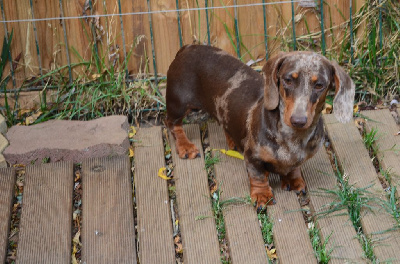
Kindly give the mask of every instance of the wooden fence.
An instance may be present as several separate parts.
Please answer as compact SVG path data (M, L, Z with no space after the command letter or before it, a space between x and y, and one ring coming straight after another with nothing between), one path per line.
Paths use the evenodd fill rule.
M282 49L282 44L293 41L293 32L296 36L298 43L311 40L312 44L320 47L323 36L328 48L344 34L343 25L347 25L350 15L350 4L354 13L366 0L287 1L271 0L116 0L105 1L94 0L1 0L2 22L0 29L0 35L5 36L13 31L11 54L14 61L19 61L13 74L18 88L26 80L57 68L91 60L94 51L108 64L117 61L122 66L126 57L128 73L134 74L147 72L165 74L176 53L182 44L198 43L211 44L239 56L245 61L263 58ZM86 67L72 67L72 78L79 76ZM324 22L324 37L321 33L321 14ZM316 2L316 7L304 7L305 5ZM5 73L11 72L8 64ZM318 6L323 2L323 10ZM293 49L292 44L285 46ZM315 33L311 39L309 33ZM293 31L293 20L296 27Z

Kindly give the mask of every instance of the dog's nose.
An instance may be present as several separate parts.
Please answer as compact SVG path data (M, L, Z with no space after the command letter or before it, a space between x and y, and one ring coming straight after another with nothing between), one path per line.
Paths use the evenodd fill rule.
M307 122L307 116L298 116L292 115L294 116L291 116L290 120L291 124L295 127L300 128L304 127Z

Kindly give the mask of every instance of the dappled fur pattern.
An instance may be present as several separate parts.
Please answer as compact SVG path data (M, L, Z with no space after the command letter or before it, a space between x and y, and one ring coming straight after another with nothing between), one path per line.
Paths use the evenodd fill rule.
M189 110L201 109L212 115L224 129L229 147L243 152L251 188L250 193L253 200L257 202L257 208L274 202L272 190L268 183L268 173L277 173L281 176L282 188L305 193L306 185L301 175L300 166L315 154L322 143L323 135L323 125L321 115L325 102L325 98L329 90L335 90L334 111L338 121L347 122L352 118L352 109L354 97L354 84L348 75L335 62L331 62L322 56L311 52L296 52L282 53L268 60L260 74L227 53L214 47L198 45L188 45L179 50L167 73L167 90L166 94L167 112L166 123L176 141L176 148L181 158L194 158L198 156L199 151L187 138L182 128L182 120Z

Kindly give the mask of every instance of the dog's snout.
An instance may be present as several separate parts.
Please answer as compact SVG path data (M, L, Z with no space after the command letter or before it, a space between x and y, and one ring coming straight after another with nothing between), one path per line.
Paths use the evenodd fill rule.
M291 124L295 127L300 128L304 127L307 122L307 116L302 116L292 115L290 119Z

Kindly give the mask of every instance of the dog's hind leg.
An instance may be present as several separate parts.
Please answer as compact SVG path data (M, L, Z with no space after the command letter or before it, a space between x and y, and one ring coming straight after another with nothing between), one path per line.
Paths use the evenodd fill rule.
M182 125L182 121L183 117L179 119L174 122L167 116L166 123L174 138L177 152L180 158L187 159L185 158L193 159L197 157L200 157L200 153L198 149L187 137Z
M231 150L237 150L236 146L231 136L225 131L224 130L226 139L228 146L228 148Z
M280 175L281 183L281 188L286 190L288 191L293 190L297 193L302 192L302 193L306 193L306 185L302 177L300 167L297 167L292 171L285 176Z

